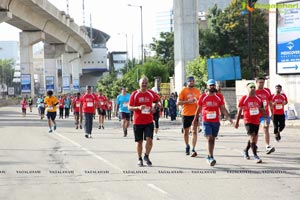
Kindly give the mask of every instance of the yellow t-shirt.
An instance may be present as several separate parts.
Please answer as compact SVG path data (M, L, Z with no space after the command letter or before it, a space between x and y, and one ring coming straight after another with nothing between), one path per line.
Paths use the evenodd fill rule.
M182 104L182 108L181 115L186 116L194 116L197 108L197 103L199 98L201 94L200 90L196 88L194 88L184 87L180 92L178 98L178 100L183 101L187 101L190 99L195 99L193 103L187 103L183 105Z
M56 112L56 106L55 104L59 103L58 99L54 96L49 97L48 95L46 98L45 96L44 102L46 105L47 112Z

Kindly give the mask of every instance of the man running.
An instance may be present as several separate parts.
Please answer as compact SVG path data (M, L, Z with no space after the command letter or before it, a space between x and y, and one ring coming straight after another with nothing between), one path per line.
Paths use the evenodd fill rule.
M144 77L139 80L139 84L140 88L132 93L130 97L129 106L129 110L134 111L133 120L133 128L135 137L135 141L137 145L138 162L138 166L143 166L142 154L143 148L143 140L146 140L144 160L148 166L152 166L152 162L150 161L149 157L153 144L153 134L154 130L153 119L153 115L154 109L152 109L152 104L155 103L154 107L157 106L157 101L155 93L151 90L148 89L148 77Z
M246 147L243 152L244 156L245 159L249 160L251 158L250 157L248 152L251 147L254 157L254 161L255 159L256 163L261 163L262 161L258 155L257 154L257 145L260 120L261 112L266 117L262 99L256 95L255 88L256 90L255 84L253 83L248 83L247 85L248 91L248 95L244 95L240 100L238 106L238 111L237 118L235 124L235 126L236 130L239 126L239 121L243 111L243 118L246 130L249 137Z
M37 100L39 114L41 119L45 118L44 117L45 107L44 101L44 97L42 94Z
M83 114L85 121L84 127L85 133L85 137L87 138L91 138L92 131L93 125L93 117L95 110L97 101L92 94L91 90L91 86L86 86L86 93L81 97L80 102L80 112L81 116Z
M190 76L187 80L187 86L182 89L179 94L177 102L177 105L182 106L182 111L181 111L183 126L184 137L184 141L186 146L186 152L185 150L186 155L190 155L189 134L190 129L195 115L195 111L197 108L197 102L200 96L200 90L199 90L193 86L195 86L194 81L194 77ZM191 157L196 157L197 155L197 151L196 153L195 148L197 141L197 125L196 127L192 127L192 152Z
M44 100L44 103L46 108L47 114L46 114L48 121L49 130L48 132L50 133L57 129L55 118L57 113L56 108L59 103L58 99L54 96L53 97L53 92L54 91L51 90L47 91L47 95ZM52 126L51 121L53 124L53 129L52 131Z
M74 113L75 121L75 128L78 129L78 124L81 130L82 128L82 114L80 112L80 107L81 101L80 103L81 94L78 92L75 98L73 98L72 105Z
M207 142L207 161L211 166L215 166L216 162L213 155L215 143L215 139L218 135L220 126L220 110L232 124L233 122L229 115L227 110L225 107L224 98L220 97L217 93L216 84L213 79L209 79L207 83L208 92L201 95L198 101L198 106L192 123L193 127L197 127L200 113L202 113L202 120L203 134L206 138Z
M275 86L276 90L276 94L274 94L271 96L271 100L272 110L271 108L272 113L272 117L274 128L275 139L279 142L281 140L281 136L280 134L283 130L285 127L285 123L284 104L285 106L288 102L288 100L285 94L283 93L282 92L282 86L279 84Z
M269 88L265 88L264 86L265 82L265 78L261 77L258 77L256 81L256 95L260 97L262 99L264 107L264 109L266 112L267 117L265 118L262 113L261 111L260 116L260 122L263 126L264 137L266 146L266 154L269 154L275 151L275 148L270 145L270 141L269 128L270 120L271 118L269 114L269 108L271 105L271 92Z
M99 90L98 103L99 101L99 108L96 110L98 110L99 120L99 127L97 128L102 129L100 128L104 129L104 122L106 114L107 106L107 101L108 101L106 96L104 94L103 96L102 90Z
M121 91L121 94L118 95L116 101L116 112L119 112L119 115L122 120L122 125L123 129L124 137L127 137L128 132L127 128L128 129L130 121L130 112L128 108L128 106L130 98L130 94L127 93L125 87L123 87Z

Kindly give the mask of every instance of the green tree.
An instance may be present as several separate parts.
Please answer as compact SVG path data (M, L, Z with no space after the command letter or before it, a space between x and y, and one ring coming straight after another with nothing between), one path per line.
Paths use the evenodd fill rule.
M15 62L14 61L13 59L0 59L0 84L4 83L5 84L8 86L12 86L13 84L12 80L13 82L14 69L13 67Z
M150 47L152 51L155 51L155 55L162 64L167 66L169 75L171 75L171 77L174 73L174 33L172 32L162 32L160 33L160 37L159 39L153 38L153 43L150 44Z
M208 79L206 57L200 56L199 56L192 61L187 63L186 69L187 73L186 71L187 76L194 76L195 80L195 86L201 90L202 90L203 92L206 87L206 83Z

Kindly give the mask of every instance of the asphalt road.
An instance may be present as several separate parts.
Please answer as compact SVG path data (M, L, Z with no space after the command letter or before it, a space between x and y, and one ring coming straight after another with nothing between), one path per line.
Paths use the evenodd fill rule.
M262 131L258 142L259 154L263 161L263 164L256 164L253 159L249 160L243 159L242 154L247 138L243 125L238 130L226 125L221 127L215 150L216 166L211 168L206 162L206 143L204 137L199 133L197 148L198 155L195 159L185 155L185 147L180 129L180 119L174 122L165 119L161 120L159 133L161 140L155 141L150 157L153 163L153 167L138 167L132 128L129 129L129 136L124 139L120 123L115 119L105 122L105 129L97 130L98 122L94 120L93 139L86 139L82 130L75 130L73 116L68 119L57 119L58 129L53 133L48 133L47 121L39 119L36 108L24 118L21 115L20 107L13 106L0 108L0 199L8 200L13 199L31 200L52 199L92 200L107 199L196 199L291 199L298 199L300 195L300 129L287 127L282 135L282 140L278 144L272 136L271 143L277 150L270 155L265 155Z

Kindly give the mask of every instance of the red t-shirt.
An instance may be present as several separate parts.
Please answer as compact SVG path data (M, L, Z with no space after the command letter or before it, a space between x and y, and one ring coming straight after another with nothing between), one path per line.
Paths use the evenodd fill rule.
M113 102L109 101L107 103L107 110L112 110L112 103Z
M273 114L276 115L283 115L284 113L284 106L283 101L289 102L288 101L286 95L282 93L283 94L276 95L278 94L274 94L271 96L271 100L273 104L276 104L274 105L273 106Z
M60 98L59 101L59 108L64 108L64 102L65 98Z
M145 105L146 107L145 109L141 110L134 110L133 120L133 124L148 124L153 123L153 119L152 104L153 103L157 101L157 95L151 90L147 90L146 92L142 92L138 90L136 90L131 94L129 102L129 106L138 106Z
M106 96L102 95L99 95L98 98L99 108L103 109L101 110L106 110L107 108L107 101L108 101Z
M80 105L81 103L80 98L76 97L74 99L73 97L72 103L72 107L73 105L74 112L80 112Z
M224 100L219 95L215 94L214 95L202 94L199 99L198 101L198 105L202 107L202 121L205 122L219 122L220 108L220 106L224 105Z
M243 109L244 121L245 124L249 123L259 125L260 123L260 108L262 107L263 103L263 102L260 97L256 96L252 97L246 95L242 97L239 102L238 107Z
M81 97L80 101L82 105L82 112L85 113L95 113L95 106L96 100L95 100L93 95L91 94L86 94Z
M257 89L256 91L256 95L261 98L262 102L263 102L264 108L266 112L266 115L269 116L269 101L271 101L271 93L270 89L266 88L262 88L264 89ZM262 112L260 112L260 116L262 116Z

